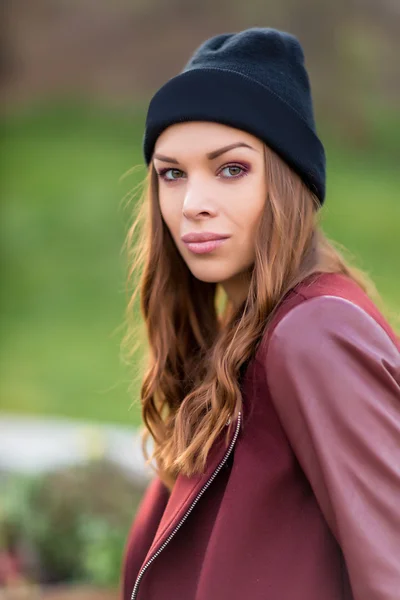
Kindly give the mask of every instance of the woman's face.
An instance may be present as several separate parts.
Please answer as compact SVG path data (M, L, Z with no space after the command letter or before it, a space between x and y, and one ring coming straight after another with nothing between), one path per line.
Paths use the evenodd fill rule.
M163 131L156 142L153 159L159 182L159 200L161 213L180 253L193 275L201 281L221 283L234 303L242 301L247 293L248 281L245 275L255 258L255 233L266 200L265 172L263 142L249 133L218 123L197 121L174 124ZM181 238L188 233L201 234L207 232L215 233L219 236L229 236L223 242L185 243Z

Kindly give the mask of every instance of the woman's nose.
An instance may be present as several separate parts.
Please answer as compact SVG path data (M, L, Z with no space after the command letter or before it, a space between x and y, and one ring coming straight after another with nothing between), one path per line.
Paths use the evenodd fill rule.
M187 185L183 204L183 213L189 218L193 218L200 214L213 214L215 211L215 204L212 199L211 191L205 182L203 182L196 180L198 181L192 181Z

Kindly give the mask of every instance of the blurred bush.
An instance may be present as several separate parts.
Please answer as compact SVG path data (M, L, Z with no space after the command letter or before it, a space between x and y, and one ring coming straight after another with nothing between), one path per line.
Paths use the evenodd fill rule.
M83 465L70 467L38 476L7 476L0 495L0 542L23 577L40 584L69 582L74 583L80 582L105 587L116 587L119 582L124 548L129 529L143 493L143 483L136 482L129 474L113 463L105 460L99 460Z

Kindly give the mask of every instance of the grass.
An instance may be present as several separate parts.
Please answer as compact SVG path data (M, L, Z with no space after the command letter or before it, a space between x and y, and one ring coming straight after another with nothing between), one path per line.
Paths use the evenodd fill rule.
M125 304L125 268L122 247L129 215L123 209L122 197L138 181L129 177L119 182L122 174L141 160L135 127L136 112L126 116L67 107L17 116L2 124L3 163L2 182L3 203L1 236L3 247L1 343L1 406L3 410L87 418L104 421L138 422L138 410L129 412L128 373L120 361L119 352Z
M39 107L10 117L1 123L2 156L1 179L3 202L1 224L2 262L1 370L1 410L135 424L141 420L138 405L131 410L130 375L120 356L125 304L125 267L122 247L130 214L124 208L123 197L139 180L144 170L119 180L133 165L142 164L141 147L143 112L139 110L112 111L90 106ZM324 229L330 237L345 245L354 255L358 264L370 273L389 308L396 313L400 300L398 224L400 220L397 165L384 143L372 153L355 153L332 141L327 146L328 168L327 184L328 192L323 214Z

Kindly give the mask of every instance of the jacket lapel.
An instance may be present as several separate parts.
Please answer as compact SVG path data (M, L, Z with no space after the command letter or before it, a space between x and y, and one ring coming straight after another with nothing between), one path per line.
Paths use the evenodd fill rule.
M222 460L229 446L224 444L225 432L219 438L215 443L210 450L207 460L205 471L203 474L189 477L179 474L176 480L157 530L152 544L148 552L144 561L143 566L172 533L190 507L193 502ZM233 437L235 430L235 425L232 428L233 433L231 437Z

